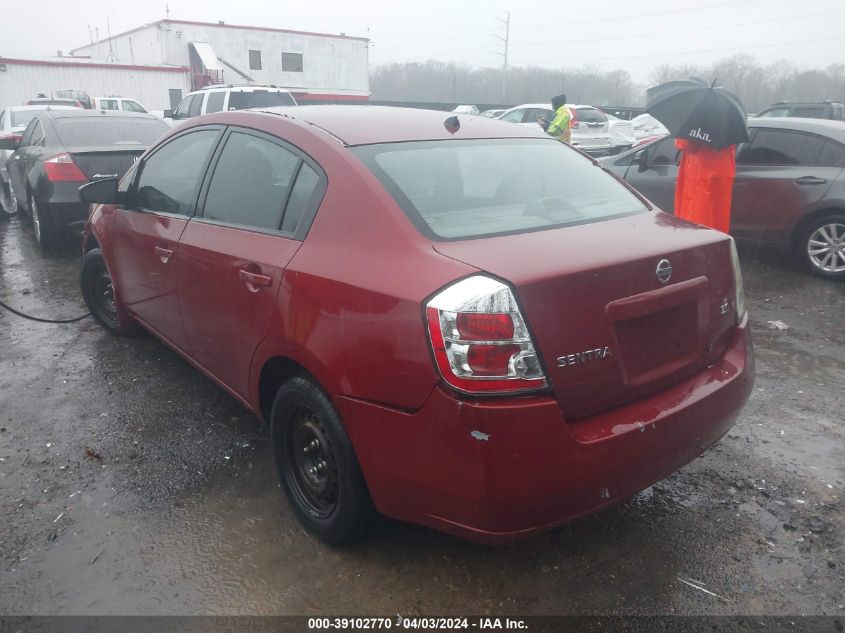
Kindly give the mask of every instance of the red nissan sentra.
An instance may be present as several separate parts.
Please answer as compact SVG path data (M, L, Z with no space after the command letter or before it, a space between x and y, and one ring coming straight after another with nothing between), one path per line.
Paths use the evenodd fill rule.
M752 348L737 257L731 237L661 213L586 156L526 126L430 111L359 106L308 106L210 114L178 127L148 150L120 182L105 179L82 188L83 200L96 204L85 231L81 289L94 316L113 334L131 334L141 327L154 333L268 424L279 475L293 509L307 528L330 543L361 536L376 512L484 542L498 542L554 526L620 501L675 471L709 448L730 428L753 386Z

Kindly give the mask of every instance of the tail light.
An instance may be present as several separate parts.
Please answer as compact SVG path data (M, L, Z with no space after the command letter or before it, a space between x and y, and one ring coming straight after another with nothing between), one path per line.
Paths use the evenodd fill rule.
M445 381L451 386L463 392L477 394L499 394L524 392L547 387L547 382L529 333L513 294L508 286L489 277L478 275L456 282L435 295L426 305L426 319L437 368Z
M15 142L15 143L19 143L22 138L22 134L8 134L10 135L6 135L0 136L0 140L11 140Z
M732 268L735 282L735 308L737 324L741 323L746 311L745 304L744 289L740 263L734 239L730 237L730 251Z
M87 181L87 177L76 164L68 153L61 153L45 159L44 164L45 173L49 181L53 182L74 181Z

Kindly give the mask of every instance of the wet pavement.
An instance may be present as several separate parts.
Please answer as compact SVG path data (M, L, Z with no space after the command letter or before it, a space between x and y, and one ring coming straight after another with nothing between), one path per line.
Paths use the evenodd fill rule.
M742 250L748 304L754 329L758 371L754 393L734 428L715 448L676 474L612 509L512 547L487 548L410 525L385 520L368 540L351 548L325 547L300 528L276 484L265 426L151 335L133 340L109 337L90 318L73 325L38 324L0 310L0 614L584 614L845 614L845 465L845 330L845 286L810 277L787 263L782 255L747 247ZM66 318L85 313L77 287L79 256L75 249L45 258L37 253L30 230L15 219L0 223L0 300L34 315ZM679 578L708 589L714 596L681 582Z

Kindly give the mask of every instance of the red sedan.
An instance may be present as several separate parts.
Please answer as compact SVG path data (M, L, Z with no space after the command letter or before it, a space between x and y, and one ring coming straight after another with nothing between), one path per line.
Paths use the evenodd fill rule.
M532 129L493 120L428 111L358 106L311 106L213 114L178 127L147 151L120 182L105 179L82 188L83 201L96 203L84 236L81 288L93 315L113 334L149 330L269 424L279 475L293 509L308 529L331 543L363 534L376 512L480 541L498 542L557 525L608 506L660 480L704 452L729 429L753 386L753 357L738 263L731 237L664 215L588 157Z

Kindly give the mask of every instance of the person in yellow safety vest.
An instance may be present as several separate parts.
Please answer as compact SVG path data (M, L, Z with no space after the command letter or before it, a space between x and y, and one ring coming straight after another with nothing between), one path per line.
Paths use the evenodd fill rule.
M571 125L575 117L573 113L566 105L566 95L559 95L552 98L551 102L554 113L554 117L550 123L541 117L538 118L538 122L544 130L550 135L555 137L560 141L567 144L571 143Z

